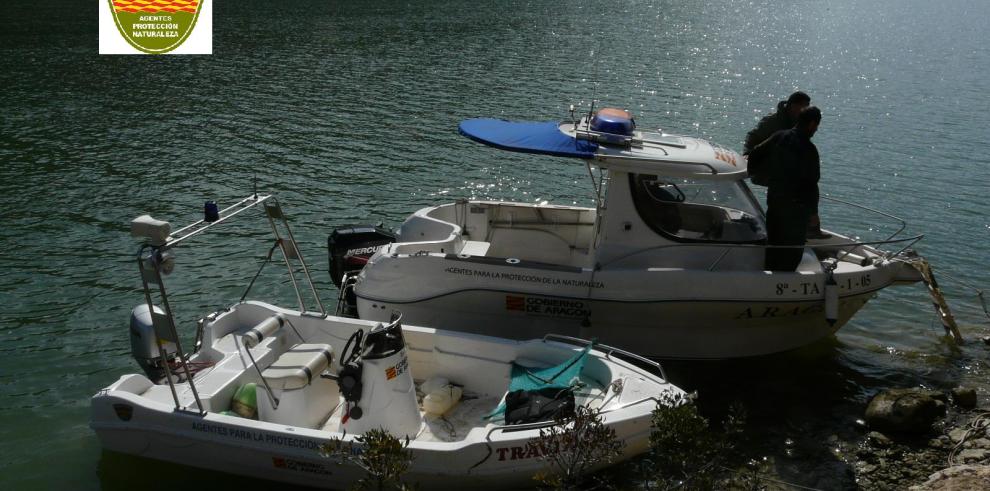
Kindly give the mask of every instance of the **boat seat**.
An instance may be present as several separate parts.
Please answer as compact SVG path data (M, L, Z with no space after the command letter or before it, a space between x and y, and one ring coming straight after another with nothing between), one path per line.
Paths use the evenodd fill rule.
M464 255L482 257L486 255L490 247L490 242L472 241L464 241L459 254Z
M273 363L261 373L264 379L273 389L292 390L304 388L328 368L332 362L332 347L327 344L298 344L285 352Z
M546 230L536 229L526 229L491 226L488 255L495 257L516 258L521 260L557 264L572 264L573 252L568 242L558 235Z

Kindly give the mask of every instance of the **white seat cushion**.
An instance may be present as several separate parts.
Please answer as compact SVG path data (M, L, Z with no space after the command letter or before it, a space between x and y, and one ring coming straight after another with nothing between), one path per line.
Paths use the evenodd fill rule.
M263 371L262 375L273 389L291 390L306 387L314 377L317 377L328 368L332 360L332 347L327 344L300 344L291 348L280 356L273 364Z

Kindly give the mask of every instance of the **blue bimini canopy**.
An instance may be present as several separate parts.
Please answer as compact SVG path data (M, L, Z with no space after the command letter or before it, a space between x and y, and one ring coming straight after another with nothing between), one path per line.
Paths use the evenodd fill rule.
M480 143L501 149L510 151L587 159L593 158L598 147L595 143L574 138L560 131L558 122L518 122L495 119L469 119L461 122L458 129L461 134Z

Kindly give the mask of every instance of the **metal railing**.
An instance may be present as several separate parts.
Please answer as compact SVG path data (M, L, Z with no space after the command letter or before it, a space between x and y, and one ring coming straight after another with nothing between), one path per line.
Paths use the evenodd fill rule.
M560 422L553 420L539 422L510 425L502 425L494 426L488 430L485 436L485 442L488 452L482 459L470 467L469 471L483 464L490 458L494 451L492 446L493 442L491 438L494 433L499 432L508 432L523 431L546 428L558 425ZM602 410L597 414L605 414L624 409L651 401L656 405L662 402L656 397L650 396L611 408Z
M581 346L591 345L593 349L605 354L606 359L610 360L613 355L630 359L655 369L662 379L665 385L670 385L662 365L655 361L625 350L576 337L549 333L543 337L542 342L553 341ZM497 425L489 428L485 436L485 442L488 452L485 457L471 467L473 469L481 465L489 459L494 451L492 447L492 435L498 432L512 432L546 428L560 424L560 422L552 420L529 423ZM651 401L655 404L660 404L660 400L654 395L605 409L600 409L598 414L605 414L624 409Z
M892 239L901 233L907 226L907 222L903 219L896 216L873 208L836 198L827 196L820 196L820 199L839 203L859 209L877 214L898 221L900 224L900 228L884 240L888 240Z
M214 221L200 220L170 233L163 244L158 245L148 242L141 245L136 258L141 276L144 295L151 316L161 363L175 403L176 410L187 410L181 403L175 386L177 382L187 382L197 405L197 412L205 414L204 408L194 382L194 373L188 368L187 357L177 331L175 319L163 279L171 270L169 251L184 242L256 206L263 204L277 247L281 248L302 315L307 312L290 259L299 260L303 273L323 317L327 315L305 262L297 247L294 237L277 199L270 195L261 196L254 194L218 212L218 217ZM185 376L185 380L175 380L164 347L165 342L174 342L176 350L175 357ZM163 314L158 314L152 296L152 285L157 286L158 296L162 304ZM196 342L197 350L202 341L202 321L197 324ZM275 221L280 220L285 229L286 237L282 238Z
M924 234L905 238L874 241L854 241L813 245L774 245L752 244L702 243L686 243L664 244L634 251L609 260L598 265L598 270L638 255L663 249L694 247L725 249L707 268L711 272L718 265L731 249L756 249L760 250L773 249L809 249L816 250L849 248L845 255L849 254L854 248L862 246L871 246L889 244L906 244L894 254L877 249L873 249L880 255L888 259L896 257L924 238Z
M595 157L596 160L605 162L610 161L622 161L645 162L676 165L680 165L692 167L706 167L711 175L736 174L743 173L746 171L737 171L729 173L721 173L711 164L703 162L698 162L682 161L645 157L605 154L600 154Z
M615 347L575 337L551 333L547 333L543 338L543 343L549 340L586 346L591 344L593 349L605 353L606 359L610 359L613 354L619 355L637 361L657 370L664 382L669 384L666 374L661 364L655 361L634 353Z

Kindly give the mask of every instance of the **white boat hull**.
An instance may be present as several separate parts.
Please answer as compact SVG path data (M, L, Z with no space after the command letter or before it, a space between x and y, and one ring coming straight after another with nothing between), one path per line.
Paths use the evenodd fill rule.
M242 384L259 380L241 340L260 321L280 314L289 325L266 338L252 350L262 371L301 337L307 342L326 343L338 350L355 330L372 328L376 323L363 320L307 315L257 302L246 302L222 312L205 326L205 348L189 359L192 364L209 362L211 366L193 377L204 412L200 415L188 382L175 383L180 411L166 383L155 384L143 375L127 374L91 398L91 424L105 450L262 479L330 489L346 489L366 475L361 468L320 456L320 447L337 437L351 443L356 435L342 432L341 405L323 407L317 426L293 425L221 414L231 407L232 392ZM411 326L402 327L408 356L407 371L421 381L438 375L463 385L474 397L447 411L443 424L424 416L407 449L413 455L409 471L402 479L430 490L453 484L459 489L497 489L534 486L533 476L548 465L528 444L540 435L537 427L504 424L502 417L486 420L481 417L495 408L510 382L510 364L517 360L530 366L551 366L569 359L582 348L550 340L519 341ZM590 351L580 376L589 381L576 396L578 404L600 408L604 424L614 430L624 449L620 461L648 451L652 411L664 394L675 396L684 393L654 372L625 360L634 356L604 347ZM329 371L338 374L340 360L335 357ZM458 416L458 408L475 408Z
M365 475L363 470L350 465L341 465L319 455L319 446L327 443L329 435L322 431L288 427L212 413L202 417L194 413L175 412L168 406L149 406L135 396L108 394L94 398L92 406L92 426L105 450L194 467L267 480L326 489L346 489ZM406 482L419 484L421 489L437 489L455 484L457 489L498 489L532 487L535 483L533 476L544 468L544 462L527 449L526 442L535 435L529 434L522 438L502 439L494 436L491 455L485 442L468 443L455 451L414 449L413 466L403 478ZM635 420L609 423L623 443L625 456L639 455L648 449L650 428L648 417ZM132 421L121 421L113 405L126 405L133 408ZM473 465L483 461L481 465L471 469Z
M695 270L611 271L528 269L526 263L506 264L452 260L450 256L426 255L418 257L376 257L373 267L365 267L355 288L359 318L385 321L393 311L399 311L412 322L456 330L522 339L554 332L595 339L648 356L666 358L713 359L763 355L793 349L813 343L836 332L881 289L895 282L904 271L903 263L887 263L866 267L840 265L834 276L839 288L838 316L834 324L826 321L824 295L825 273L773 273L760 271L712 272ZM424 282L422 278L444 280Z
M500 336L521 338L553 332L594 339L628 349L635 349L643 355L657 358L716 359L763 355L785 351L808 345L834 334L861 308L873 297L870 293L842 299L839 309L840 317L833 326L824 319L822 302L728 302L710 301L688 302L628 303L576 300L544 296L536 297L542 300L580 306L600 315L590 315L590 326L581 318L558 318L504 311L505 297L521 295L517 293L475 292L457 293L448 297L409 304L385 305L421 322L428 322L466 332L496 334ZM465 311L453 312L440 308L449 301L463 307ZM359 314L364 318L375 319L373 308ZM692 319L692 322L674 322L666 319ZM383 302L366 302L373 305L383 305Z
M832 232L807 240L797 265L791 266L790 254L780 250L789 271L765 271L767 255L777 248L803 249L771 241L764 208L745 182L748 164L744 157L715 143L682 135L637 131L629 113L610 107L571 122L517 122L489 119L468 119L460 124L461 135L498 149L584 159L593 185L595 208L586 207L463 199L417 210L404 221L390 245L369 241L374 251L355 280L349 275L344 297L363 319L386 320L392 311L401 311L410 322L521 339L557 331L598 339L644 355L667 358L714 359L763 355L805 346L838 331L878 290L896 283L918 281L921 277L905 263L914 255L909 250L922 236L897 238L907 223L891 215L830 198L826 199L899 221L901 227L885 240L864 242ZM338 258L354 257L369 247L330 251ZM875 248L881 245L898 250L892 253Z

